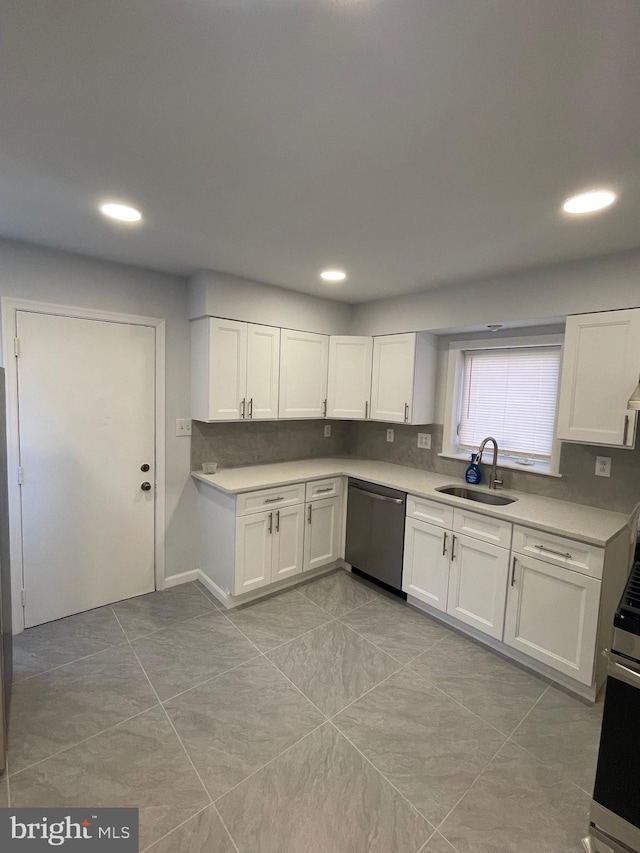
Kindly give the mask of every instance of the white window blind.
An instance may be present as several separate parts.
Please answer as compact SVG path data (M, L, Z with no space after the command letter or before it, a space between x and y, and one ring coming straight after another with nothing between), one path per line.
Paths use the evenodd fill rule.
M537 346L533 347L513 347L465 351L464 356L464 374L458 435L460 450L474 450L486 436L496 437L501 454L545 460L550 458L552 451L561 350L561 346Z

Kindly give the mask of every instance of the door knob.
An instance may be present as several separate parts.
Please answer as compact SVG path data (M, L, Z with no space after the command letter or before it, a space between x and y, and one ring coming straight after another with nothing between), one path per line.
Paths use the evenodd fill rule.
M143 472L147 472L151 469L150 468L149 464L145 463L141 466L140 470Z
M141 485L141 489L144 491L148 491L151 490L151 484L148 482L143 482Z

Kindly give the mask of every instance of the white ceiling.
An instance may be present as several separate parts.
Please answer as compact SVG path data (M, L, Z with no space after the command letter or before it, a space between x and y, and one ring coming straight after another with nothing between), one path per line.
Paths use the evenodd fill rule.
M216 269L302 291L357 302L447 283L640 246L640 2L633 0L81 0L4 0L2 20L0 234L180 274ZM564 196L598 183L612 184L621 190L619 205L602 215L570 222L557 213ZM110 225L96 213L96 203L107 196L131 201L143 210L146 222L139 228ZM320 282L318 271L336 265L347 269L349 280L338 286Z

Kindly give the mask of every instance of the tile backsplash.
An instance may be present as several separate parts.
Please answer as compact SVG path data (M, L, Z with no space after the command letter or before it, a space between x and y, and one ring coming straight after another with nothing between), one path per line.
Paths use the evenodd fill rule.
M216 461L221 468L286 461L313 457L352 456L379 460L449 475L456 479L463 478L467 463L437 456L442 446L442 425L411 426L373 422L302 420L208 424L193 420L191 446L191 470L201 469L203 462ZM500 469L505 489L513 489L621 512L630 511L640 500L640 449L630 450L563 443L560 464L561 479L523 471ZM596 456L608 456L612 458L611 478L594 476ZM432 450L417 448L417 432L429 432L432 436ZM394 430L394 443L386 442L386 430L390 425ZM324 424L331 424L331 437L324 438Z

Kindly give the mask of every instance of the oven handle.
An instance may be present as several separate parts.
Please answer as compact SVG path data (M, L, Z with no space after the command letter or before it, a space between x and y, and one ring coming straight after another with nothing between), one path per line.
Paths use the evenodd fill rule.
M619 663L610 656L609 655L608 675L626 683L634 687L640 688L640 672Z

